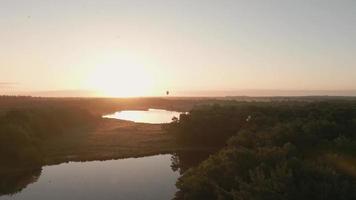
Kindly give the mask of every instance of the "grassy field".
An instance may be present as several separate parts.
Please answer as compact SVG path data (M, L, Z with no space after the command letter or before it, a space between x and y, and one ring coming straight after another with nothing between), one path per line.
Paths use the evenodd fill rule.
M69 161L104 160L131 157L135 157L165 153L170 153L182 149L174 141L172 135L167 134L161 129L161 125L153 124L143 124L125 121L109 119L102 119L98 126L94 129L90 130L77 130L77 133L72 133L73 137L68 137L68 135L57 137L46 141L44 145L45 152L46 164L52 164Z
M158 124L152 124L136 123L128 121L109 119L102 119L98 126L94 129L90 130L78 130L69 137L66 135L54 138L49 140L44 143L45 161L46 165L56 164L64 162L78 161L106 160L133 157L139 157L160 154L172 153L183 151L209 151L212 149L205 147L194 146L188 145L184 145L177 143L173 135L162 130L162 125Z

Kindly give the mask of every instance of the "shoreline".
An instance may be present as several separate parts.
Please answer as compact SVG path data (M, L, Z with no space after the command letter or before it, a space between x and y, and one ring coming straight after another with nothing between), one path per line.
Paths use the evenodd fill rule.
M102 118L95 130L90 130L87 132L80 132L54 138L46 141L43 147L45 154L45 161L43 166L50 165L54 165L62 163L71 162L97 161L112 160L128 158L135 158L163 154L173 154L178 152L191 151L211 151L213 148L194 147L186 145L180 145L176 143L173 136L166 133L162 128L162 124L137 123L129 121L113 119L108 119Z

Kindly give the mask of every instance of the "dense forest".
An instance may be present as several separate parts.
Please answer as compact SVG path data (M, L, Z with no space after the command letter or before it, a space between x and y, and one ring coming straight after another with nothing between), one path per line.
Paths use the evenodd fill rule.
M197 107L187 114L183 114L166 128L170 134L174 134L178 142L195 146L216 147L220 149L196 167L186 170L176 184L179 190L176 194L176 199L231 199L242 200L311 199L315 200L320 199L356 199L356 187L355 183L356 169L356 101L329 101L327 102L269 102L239 103L223 106L219 105L203 106ZM174 167L184 166L185 159L175 158Z
M42 145L47 139L60 135L66 134L71 130L91 126L95 124L96 118L87 111L71 107L41 107L43 108L31 109L18 109L7 111L0 116L0 148L1 172L5 169L31 169L40 167L44 161Z

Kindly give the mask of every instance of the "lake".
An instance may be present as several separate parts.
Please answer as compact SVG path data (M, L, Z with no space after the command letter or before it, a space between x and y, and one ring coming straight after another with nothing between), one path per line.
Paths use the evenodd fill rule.
M34 181L26 186L20 192L10 195L0 196L0 200L45 200L49 199L54 200L76 200L80 199L93 200L101 199L102 200L137 200L141 199L150 200L163 200L172 199L176 191L175 183L180 173L171 169L172 160L171 162L172 155L157 155L147 157L102 161L80 162L72 162L49 166L44 166L41 172L26 178Z
M171 122L173 117L177 117L178 118L181 113L182 112L171 111L159 109L150 109L146 110L127 110L116 112L115 113L103 116L103 118L126 120L135 122L140 123L145 123L156 124L169 123Z

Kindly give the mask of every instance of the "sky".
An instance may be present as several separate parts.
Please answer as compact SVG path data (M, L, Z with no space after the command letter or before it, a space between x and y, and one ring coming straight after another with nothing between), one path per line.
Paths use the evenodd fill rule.
M356 95L356 1L352 0L226 0L126 0L0 0L0 94L57 94L72 96L89 94L103 96L162 96L167 89L174 95L215 95L233 95L235 91L245 92L254 91L257 96L259 91L300 91L310 91L314 91L318 94L329 91L341 91L346 95Z

